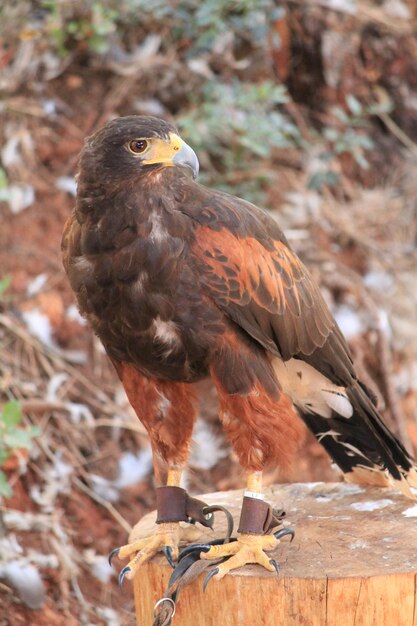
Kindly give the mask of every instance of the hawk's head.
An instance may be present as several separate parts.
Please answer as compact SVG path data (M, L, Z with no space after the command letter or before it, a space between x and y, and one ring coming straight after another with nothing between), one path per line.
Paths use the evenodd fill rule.
M179 136L175 126L159 118L143 116L127 116L112 120L101 129L87 139L81 155L80 166L81 177L96 183L110 183L130 178L159 168L176 166L190 168L195 179L199 170L199 164L196 154Z

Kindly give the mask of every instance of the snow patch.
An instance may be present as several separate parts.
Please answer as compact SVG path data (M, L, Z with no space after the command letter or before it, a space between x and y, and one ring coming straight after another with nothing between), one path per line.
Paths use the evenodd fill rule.
M325 6L336 11L340 11L354 15L357 13L357 7L356 0L325 0L324 5Z
M75 177L68 177L64 176L56 179L55 186L58 190L66 192L75 197L77 192L77 185Z
M63 407L69 412L71 421L76 424L79 424L84 421L89 424L94 424L94 417L89 407L81 403L69 402L63 402ZM63 372L52 375L47 387L47 400L54 402L61 402L61 396L59 393L60 388L68 380L68 375Z
M35 551L31 549L28 549L27 554L29 559L31 563L41 568L58 569L61 565L57 555L55 554L45 554Z
M124 453L119 460L119 476L114 480L109 480L101 476L94 474L89 474L94 487L94 491L100 496L111 502L117 502L119 498L119 490L132 486L145 479L151 471L152 467L152 452L150 446L135 454L128 452Z
M349 545L350 549L364 549L369 547L369 544L365 541L361 539L359 539L353 542Z
M50 520L48 516L42 514L36 513L23 512L18 510L8 509L3 512L3 518L7 528L12 528L19 531L27 531L46 532L50 531ZM18 551L22 553L22 549L15 546Z
M318 495L316 498L317 501L320 502L329 502L333 499L332 498L331 496L323 495Z
M403 511L402 514L403 515L406 517L417 517L417 505L415 505Z
M85 560L88 564L94 577L98 579L101 583L107 584L112 576L115 574L115 570L111 567L108 561L108 558L102 555L98 555L92 550L86 550L83 555Z
M69 403L65 403L65 408L69 411L71 421L75 424L79 424L83 421L89 424L94 424L94 418L92 413L89 407L81 403L67 402Z
M41 341L45 345L52 347L56 347L52 336L52 328L48 316L41 312L37 307L28 311L24 311L22 314L23 319L27 327L30 334Z
M109 502L114 503L118 501L119 497L119 491L113 486L113 482L99 475L94 474L90 473L90 479L93 486L94 491L98 496L103 498Z
M302 483L302 486L310 489L315 488L315 487L324 485L324 482L322 481L318 481L320 482L310 482Z
M341 305L333 310L334 316L345 337L349 339L358 336L365 331L364 324L357 311L346 305Z
M193 440L190 455L190 466L204 470L208 470L215 466L220 460L228 455L228 450L224 443L224 439L215 432L208 422L199 417L196 422L193 434Z
M353 503L350 506L358 511L372 511L384 508L392 504L392 500L388 499L381 499L381 500Z
M135 454L128 452L124 453L119 460L119 475L115 481L113 481L113 486L119 489L121 489L132 486L145 479L149 474L152 468L152 452L150 447L148 447Z
M385 0L382 7L385 12L391 17L397 18L405 20L411 20L412 16L409 8L404 1L397 0Z
M354 484L344 484L343 487L342 495L344 496L363 493L364 492L364 488L358 485Z
M87 323L86 319L82 317L78 310L77 306L75 304L71 304L66 310L66 314L67 318L71 321L75 321L81 325L83 326L87 324Z
M63 494L69 493L71 485L71 476L74 470L73 466L68 464L55 455L53 463L47 465L44 471L44 476L45 480L43 490L37 483L30 488L30 495L34 502L40 506L45 513L52 513L55 509L55 504L57 497Z
M48 278L47 274L46 273L42 273L40 274L30 281L27 287L27 295L31 297L32 296L36 295L42 289L46 282Z
M23 184L12 184L0 190L0 201L7 202L12 213L17 214L32 205L35 199L35 193L34 188L30 185L22 183Z
M395 283L392 276L385 272L370 272L364 276L363 281L364 285L369 288L377 291L382 292L392 293L393 288Z
M114 609L107 607L97 607L96 610L99 617L105 621L106 626L121 626L121 623L119 615Z
M45 589L40 575L37 569L33 566L21 560L14 560L0 566L0 577L7 581L7 583L15 589L23 603L31 609L36 610L41 608L44 602L45 596Z
M148 115L156 117L165 117L167 114L167 110L162 103L158 100L154 98L151 98L143 100L139 99L134 100L134 109L142 115Z
M52 116L56 114L57 112L57 105L55 100L51 99L45 99L41 101L42 107L42 109L47 116Z
M58 392L61 386L66 382L68 378L68 374L64 373L65 372L61 372L53 375L50 379L47 386L47 391L46 396L47 400L53 402L61 400Z
M387 311L383 309L378 309L378 317L379 329L385 334L388 339L392 339L392 330L390 322L389 315Z

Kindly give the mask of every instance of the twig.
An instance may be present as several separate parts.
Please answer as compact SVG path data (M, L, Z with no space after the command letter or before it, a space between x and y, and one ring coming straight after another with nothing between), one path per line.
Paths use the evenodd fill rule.
M313 137L311 131L302 114L298 107L294 101L289 101L283 104L284 108L292 118L299 129L302 136L305 141L309 142L313 142Z
M77 478L73 477L72 481L79 489L88 495L94 500L102 506L108 510L108 511L125 531L129 534L132 530L132 527L115 508L112 504L108 502L100 496L98 495L81 481Z
M21 403L22 413L40 413L56 411L64 411L69 412L68 405L63 402L58 402L42 400L34 398L29 400L22 400Z
M398 274L398 255L389 257L386 250L382 245L378 245L364 234L367 229L358 228L357 220L352 220L351 213L349 213L348 217L337 210L337 203L327 188L323 188L322 193L326 201L321 204L321 212L323 216L332 228L337 236L344 235L353 241L359 246L365 250L368 255L372 255L385 270L396 275L397 284L402 288L404 292L411 296L410 290ZM392 241L390 238L390 251L392 254ZM402 258L404 258L404 252L402 252ZM333 262L334 258L332 255L331 259Z
M120 412L120 406L116 405L108 396L91 381L74 367L68 364L60 354L55 349L41 343L10 318L3 314L0 314L0 324L6 328L26 343L34 348L40 353L46 356L57 364L85 387L89 391L95 396L102 400L102 404L101 409L106 413L111 415Z
M93 429L101 427L105 427L120 428L138 433L148 440L148 436L146 431L142 424L138 420L137 424L133 422L127 422L116 418L112 419L99 418L90 423L83 425L83 429L86 426Z
M413 154L413 156L417 157L417 146L406 134L394 121L386 112L382 112L376 114L397 139Z

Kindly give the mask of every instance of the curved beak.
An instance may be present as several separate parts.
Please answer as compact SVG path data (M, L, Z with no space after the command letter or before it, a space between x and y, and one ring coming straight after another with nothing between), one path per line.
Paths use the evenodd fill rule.
M181 167L185 167L191 169L194 179L196 178L199 172L199 162L197 157L195 153L189 145L183 142L181 148L175 155L172 159L173 163Z

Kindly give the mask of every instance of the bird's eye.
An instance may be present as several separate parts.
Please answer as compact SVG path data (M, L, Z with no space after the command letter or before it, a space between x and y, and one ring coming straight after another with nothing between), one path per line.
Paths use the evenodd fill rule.
M128 147L131 152L135 154L140 154L146 151L147 147L148 147L148 143L146 140L140 139L136 139L129 142Z

